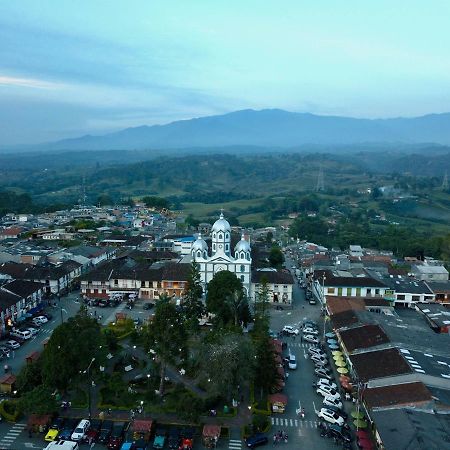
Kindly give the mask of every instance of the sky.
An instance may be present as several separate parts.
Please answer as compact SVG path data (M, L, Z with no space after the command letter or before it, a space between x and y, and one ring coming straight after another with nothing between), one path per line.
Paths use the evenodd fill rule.
M182 119L225 113L241 109L281 108L291 111L370 118L412 116L450 111L450 2L446 0L276 0L74 0L0 0L0 146L51 141L88 134L102 134L132 126L160 124Z

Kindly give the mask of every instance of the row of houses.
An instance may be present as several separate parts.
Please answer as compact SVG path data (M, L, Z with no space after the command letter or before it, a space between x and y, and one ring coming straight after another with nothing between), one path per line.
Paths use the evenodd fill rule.
M114 294L136 294L140 299L153 301L158 299L163 295L181 298L186 290L191 264L181 262L173 260L156 262L151 265L138 263L132 257L142 260L137 251L132 255L128 255L124 258L118 258L103 265L81 277L80 287L82 296L93 298L107 298ZM294 279L289 272L272 269L252 270L252 279L251 300L255 300L263 282L267 283L269 302L291 304ZM157 252L153 255L164 254L163 252Z
M335 334L348 367L361 408L369 419L371 428L377 440L379 448L397 450L416 448L447 448L450 437L450 336L448 332L450 323L448 311L440 304L431 310L428 305L417 305L415 309L394 309L373 298L348 298L328 297L326 307L330 326Z

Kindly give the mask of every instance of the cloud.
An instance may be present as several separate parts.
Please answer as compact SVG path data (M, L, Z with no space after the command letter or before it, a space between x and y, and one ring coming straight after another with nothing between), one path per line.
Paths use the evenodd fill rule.
M8 76L4 75L0 75L0 86L8 86L23 87L39 89L46 89L53 90L60 89L64 87L64 85L60 83L56 83L38 79L30 78L24 78Z

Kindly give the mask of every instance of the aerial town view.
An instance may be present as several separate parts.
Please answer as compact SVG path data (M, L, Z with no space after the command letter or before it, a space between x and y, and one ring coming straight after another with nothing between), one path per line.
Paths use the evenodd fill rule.
M0 5L0 450L46 449L175 450L240 450L280 446L284 450L442 450L450 447L450 60L449 3L439 0L425 2L268 0L264 2L155 0L110 1L18 0Z

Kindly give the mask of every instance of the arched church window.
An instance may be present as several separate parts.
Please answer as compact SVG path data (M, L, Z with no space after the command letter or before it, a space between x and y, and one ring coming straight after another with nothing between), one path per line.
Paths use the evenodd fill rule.
M200 249L197 253L197 255L200 259L201 255L201 253Z
M245 253L243 252L241 252L240 258L243 259L245 258Z
M216 246L214 243L212 246L213 251L215 252L216 250Z
M250 261L250 253L247 252L246 257L247 260Z
M213 237L215 240L216 236L216 233L213 233Z
M246 276L242 275L240 277L241 282L244 282L245 281L245 277Z
M229 249L229 244L226 244L225 247L225 249L228 253Z
M221 240L223 239L223 237L222 233L219 233L218 235L218 239Z
M225 237L228 241L229 237L229 233L226 233Z
M245 272L245 265L240 265L240 270L241 272Z

